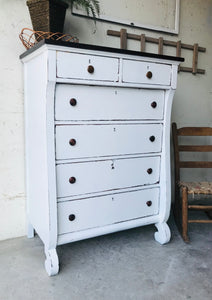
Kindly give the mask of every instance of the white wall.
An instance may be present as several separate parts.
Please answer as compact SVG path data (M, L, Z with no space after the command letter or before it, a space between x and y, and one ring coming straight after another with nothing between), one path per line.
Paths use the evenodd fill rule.
M24 50L18 36L22 28L26 26L30 26L30 20L26 9L24 0L0 0L0 239L5 239L13 237L20 236L25 234L25 195L24 172L24 143L23 110L23 86L22 67L18 57Z
M19 60L19 56L24 50L18 36L23 27L31 27L28 11L24 0L0 0L0 72L0 142L0 240L25 235L25 194L24 171L24 143L23 88L23 80L21 64ZM212 0L183 0L181 4L180 23L180 33L178 37L141 30L127 28L128 32L140 34L145 33L148 35L157 37L162 35L166 39L176 40L180 39L184 42L190 44L197 43L207 49L207 53L200 53L199 58L199 68L206 69L206 75L193 75L189 73L179 73L178 88L174 99L172 120L177 122L179 126L188 125L197 125L212 126ZM71 33L79 38L81 43L88 43L115 47L119 47L119 39L106 35L107 29L120 30L123 26L119 26L107 23L97 23L96 30L92 21L72 16L68 11L66 20L65 33ZM129 45L129 49L139 49L139 43L130 40ZM174 54L174 49L165 49L165 54ZM189 59L191 52L183 51L182 55ZM150 46L146 49L150 51L156 51L157 46ZM116 1L112 4L115 5Z

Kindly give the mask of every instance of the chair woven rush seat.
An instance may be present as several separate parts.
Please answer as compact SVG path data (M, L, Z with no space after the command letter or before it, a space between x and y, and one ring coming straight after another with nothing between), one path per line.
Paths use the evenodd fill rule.
M185 182L181 181L177 183L180 188L186 187L184 188L187 188L187 193L190 194L203 194L207 195L212 194L212 182Z

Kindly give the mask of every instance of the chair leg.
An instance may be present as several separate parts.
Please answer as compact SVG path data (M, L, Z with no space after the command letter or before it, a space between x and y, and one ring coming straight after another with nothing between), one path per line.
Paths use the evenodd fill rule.
M210 211L205 211L206 214L211 221L212 219L212 210L208 210Z
M188 188L184 187L182 189L182 235L183 239L185 242L189 242L188 233L188 196L187 189Z
M178 223L179 225L180 217L180 193L178 188L176 186L175 189L175 199L174 203L173 212L176 224Z
M175 223L177 227L179 232L181 233L182 229L181 211L180 194L179 188L177 186L175 189L175 198L174 203L173 212Z

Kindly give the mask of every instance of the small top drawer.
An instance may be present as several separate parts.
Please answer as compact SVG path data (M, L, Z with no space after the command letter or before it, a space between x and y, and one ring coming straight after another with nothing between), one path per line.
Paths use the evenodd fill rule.
M89 55L73 53L61 52L57 52L57 77L75 79L87 80L108 81L118 81L118 65L119 67L118 59L114 58Z
M123 82L133 83L137 83L163 85L170 85L171 83L171 65L162 64L145 62L129 60L123 60Z

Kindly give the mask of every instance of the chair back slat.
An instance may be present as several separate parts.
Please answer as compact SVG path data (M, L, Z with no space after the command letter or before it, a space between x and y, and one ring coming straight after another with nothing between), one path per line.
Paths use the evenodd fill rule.
M212 168L212 162L208 161L180 161L179 164L179 168Z
M177 131L177 135L180 136L212 136L212 128L210 127L182 127L184 128L179 128Z
M212 145L179 145L178 149L179 149L180 152L212 152Z
M212 128L210 127L183 127L178 129L176 123L173 123L172 126L173 142L174 146L175 170L175 181L179 181L180 179L180 168L212 168L212 161L184 161L180 159L180 153L183 152L212 152L212 145L183 145L185 144L180 145L178 140L179 136L185 137L188 136L192 137L196 136L198 137L203 136L212 136Z

